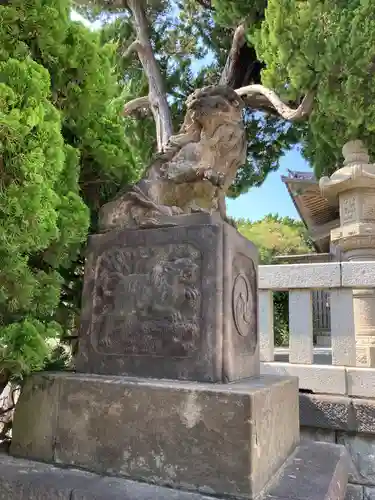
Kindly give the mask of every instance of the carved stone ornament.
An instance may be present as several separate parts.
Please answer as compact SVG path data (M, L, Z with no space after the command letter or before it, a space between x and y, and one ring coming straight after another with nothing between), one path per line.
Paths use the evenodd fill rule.
M227 223L223 223L218 215L189 214L175 226L111 231L91 237L85 270L79 349L76 365L77 371L102 374L223 382L260 374L257 328L257 252L254 246Z
M344 158L344 166L336 171L329 177L326 176L321 178L319 184L322 195L329 199L335 200L340 193L357 188L375 187L375 164L370 163L368 152L362 141L361 140L351 141L345 144L342 150Z
M340 248L346 258L353 258L364 249L366 255L373 246L375 234L375 164L371 163L367 150L361 140L349 142L343 146L344 166L328 177L323 177L320 181L320 187L323 195L328 199L338 201L340 210L340 226L331 231L331 242Z
M166 355L178 357L187 357L194 346L198 329L198 321L201 306L199 281L201 254L192 244L129 248L115 247L108 250L101 255L98 261L96 273L96 286L94 292L94 314L92 318L92 329L96 331L96 349L100 352L119 354L141 354Z
M245 274L239 274L235 279L233 289L233 312L235 324L238 332L241 336L247 336L249 333L253 314L253 303L251 285Z
M225 194L235 178L237 171L246 161L247 143L242 113L244 104L240 96L231 88L210 86L196 91L187 99L187 110L184 122L179 133L171 137L164 152L156 156L140 181L125 192L121 193L115 200L103 206L100 213L100 229L106 231L117 228L149 227L161 225L160 218L167 216L173 216L201 212L210 214L218 210L223 219L226 220L225 205Z

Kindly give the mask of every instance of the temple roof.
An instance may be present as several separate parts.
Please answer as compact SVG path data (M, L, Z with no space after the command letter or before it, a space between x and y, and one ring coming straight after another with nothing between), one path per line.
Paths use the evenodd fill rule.
M334 205L322 196L319 187L319 183L312 172L301 172L288 170L288 175L281 177L282 181L286 186L298 213L308 230L309 234L312 239L317 252L324 253L330 251L330 230L339 226L339 212L338 201Z

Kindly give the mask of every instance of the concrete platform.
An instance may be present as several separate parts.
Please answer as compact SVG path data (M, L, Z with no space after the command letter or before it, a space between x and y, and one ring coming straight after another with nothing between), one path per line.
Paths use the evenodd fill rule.
M5 454L0 454L0 500L211 500L219 498L215 496L152 485L125 479L97 475L72 468L62 468L34 461L13 458ZM278 474L274 476L272 484L258 496L255 500L344 500L347 488L348 472L350 463L344 447L325 443L310 443L305 446L299 446Z

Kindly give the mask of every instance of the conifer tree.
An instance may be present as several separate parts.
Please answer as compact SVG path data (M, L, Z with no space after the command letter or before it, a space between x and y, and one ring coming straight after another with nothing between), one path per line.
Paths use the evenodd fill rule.
M126 107L127 113L142 117L142 122L155 111L157 115L163 110L164 118L167 114L165 94L172 114L169 120L156 116L156 123L167 126L164 136L170 134L172 124L175 131L182 122L186 97L197 88L213 84L226 84L234 88L250 84L260 84L262 64L258 59L252 43L247 39L245 27L252 21L258 26L264 17L265 2L237 2L212 0L76 0L76 5L80 12L92 20L99 19L106 24L104 30L119 43L119 59L137 66L138 57L142 60L145 56L137 52L140 23L147 28L147 34L161 74L156 95L162 96L163 102L150 106L147 79L138 86L134 96L139 98ZM228 195L235 197L262 183L270 171L277 170L281 156L298 142L300 135L299 128L280 118L272 106L264 106L260 99L250 99L244 118L248 141L247 163L240 169ZM297 108L301 102L300 98L288 103L291 108ZM155 70L152 79L155 83Z
M373 156L375 152L375 100L374 72L375 50L375 3L370 1L352 0L268 0L264 21L260 29L254 31L252 37L258 56L267 64L262 76L264 83L279 91L287 99L293 99L302 91L315 87L316 91L314 111L304 129L301 138L304 154L313 166L318 177L332 173L342 161L341 150L345 142L354 139L363 139Z
M119 87L118 78L114 70L115 46L101 42L99 34L70 19L71 4L69 0L13 0L0 3L0 289L0 392L11 377L20 376L42 367L49 352L48 339L55 339L74 322L79 304L80 281L76 278L82 270L82 250L89 228L95 229L97 210L104 201L115 193L119 185L136 179L144 160L134 153L138 141L142 141L133 122L125 122L121 115L125 88ZM130 145L128 137L135 132Z

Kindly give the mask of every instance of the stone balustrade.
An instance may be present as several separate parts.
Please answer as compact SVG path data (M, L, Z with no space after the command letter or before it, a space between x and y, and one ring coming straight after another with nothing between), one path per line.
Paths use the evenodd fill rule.
M309 264L295 264L260 266L258 279L259 297L258 314L260 345L261 371L265 374L287 374L299 377L300 389L319 393L345 395L359 397L375 397L375 368L361 368L356 365L356 347L353 302L353 290L375 289L375 261L352 261ZM331 335L332 349L331 364L320 364L319 356L314 356L313 335L313 326L312 291L320 289L330 290ZM273 305L273 295L274 291L289 291L289 362L275 361Z
M281 374L298 376L300 391L300 419L301 439L334 443L344 445L352 459L352 471L345 500L375 500L375 368L363 368L356 366L355 315L353 305L353 294L357 289L372 291L375 287L375 261L352 261L346 262L260 266L258 279L259 295L258 315L260 342L261 372L265 374ZM330 294L332 349L313 349L312 290L328 290ZM289 291L289 350L284 350L274 347L273 296L274 291ZM284 351L283 358L289 358L289 362L276 361Z

